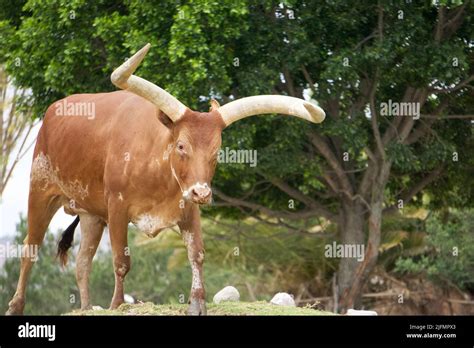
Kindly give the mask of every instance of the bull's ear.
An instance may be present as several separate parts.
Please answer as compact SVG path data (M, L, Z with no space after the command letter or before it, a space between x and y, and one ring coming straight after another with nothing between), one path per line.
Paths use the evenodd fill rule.
M210 102L211 108L210 106L210 111L214 111L220 108L220 105L217 100L213 99L212 98Z
M173 127L173 122L169 116L168 116L162 111L158 109L157 113L157 117L160 122L166 127L170 129Z

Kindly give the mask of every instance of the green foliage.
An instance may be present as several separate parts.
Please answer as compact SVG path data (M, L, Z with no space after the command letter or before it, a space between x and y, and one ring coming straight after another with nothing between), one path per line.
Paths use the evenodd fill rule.
M275 210L288 211L288 196L269 182L274 178L282 179L336 215L341 213L341 202L346 196L330 189L322 176L336 178L323 155L314 150L309 134L319 134L325 138L333 155L343 168L356 193L370 161L367 149L375 149L375 139L372 128L373 115L367 111L367 84L378 77L375 93L375 110L383 102L403 100L406 92L414 88L448 88L472 75L474 2L467 3L463 24L440 42L434 38L439 6L432 2L351 2L340 0L321 2L300 0L274 1L163 0L158 3L134 0L113 1L107 0L32 0L15 2L0 0L0 61L18 86L31 89L31 96L23 102L32 106L38 119L53 101L73 93L102 92L114 90L109 77L114 68L147 42L153 46L137 73L172 93L190 107L207 111L209 98L213 97L224 103L237 98L258 94L283 94L301 97L308 91L327 112L327 118L321 126L282 116L248 118L236 123L223 132L223 147L257 149L258 165L255 169L242 164L223 164L218 167L213 185L233 197L243 197L253 192L247 199ZM418 141L402 143L397 137L384 146L391 165L390 181L384 191L386 206L390 206L436 168L444 167L444 177L413 198L416 206L427 203L430 208L473 206L474 198L474 166L472 126L470 120L446 120L432 124L424 118L415 121L415 130L427 125L429 132ZM227 257L212 260L205 266L211 292L219 289L224 281L265 280L265 275L288 270L299 281L308 281L319 271L323 280L336 265L321 259L321 240L310 234L293 236L287 239L278 235L283 231L244 225L245 237L227 236L216 230L215 235L227 249L225 255L236 245L244 244L242 258ZM139 297L157 302L172 302L189 287L189 269L177 267L184 256L176 249L144 254L145 247L133 249L134 267L145 271L130 274L127 290ZM474 107L472 94L457 90L431 97L422 105L421 114L431 114L448 102L443 114L472 114ZM91 280L96 289L108 289L94 293L99 304L105 305L110 298L113 279L108 255L99 255ZM225 207L205 209L205 215L237 219L256 212ZM404 235L386 235L385 245L390 251L412 239ZM382 134L393 126L393 118L378 117L376 126ZM257 244L248 230L259 229L262 237ZM441 1L450 10L460 5L459 1ZM380 10L383 10L382 36L378 32ZM221 269L222 259L238 268ZM307 208L302 202L296 202L296 211ZM349 161L341 161L344 152L349 153ZM297 222L305 230L311 223ZM447 271L447 264L436 269L441 272ZM362 111L354 111L362 99ZM175 272L163 271L175 264ZM452 160L455 151L460 160ZM453 240L460 233L453 230ZM462 277L456 280L466 285Z
M426 273L428 276L441 283L450 283L455 284L463 289L474 290L474 236L472 232L474 227L474 215L472 210L458 211L460 210L453 210L445 213L438 213L429 218L427 222L427 251L421 255L413 257L400 258L396 264L396 271L403 273L409 273L413 274Z
M427 249L425 221L421 217L410 216L411 214L415 215L418 211L414 208L404 208L404 215L397 215L388 217L384 219L382 229L381 244L379 249L380 255L378 262L387 272L391 272L402 257L417 257L424 254Z
M206 252L204 274L209 299L224 286L231 285L238 287L242 300L252 300L254 295L257 300L268 300L278 291L298 292L301 285L314 290L321 286L325 290L321 283L311 281L316 277L323 279L328 278L337 266L336 260L329 260L324 257L324 245L329 241L318 233L292 232L283 227L270 227L249 219L239 222L234 222L227 220L211 220L205 219L203 223L204 241ZM138 298L159 303L178 303L180 293L187 295L191 278L186 251L178 234L167 230L151 240L139 234L135 240L137 247L131 250L133 261L132 268L141 270L142 276L155 279L157 288L155 294L163 294L155 298L143 297ZM143 265L142 261L137 261L136 257L154 258L150 255L166 255L157 273ZM146 284L146 279L137 279L134 273L129 280L127 275L127 284L137 283ZM161 273L165 280L157 280ZM163 282L169 286L163 287Z
M213 295L226 285L236 286L239 290L243 301L263 300L268 301L276 292L283 291L296 294L303 288L310 294L329 294L332 274L337 267L337 260L324 258L324 245L332 242L332 238L323 236L318 232L308 233L267 226L248 219L240 222L204 219L203 223L206 251L204 272L208 302ZM427 220L427 236L422 232L423 226L419 219L404 219L396 218L385 221L382 239L380 264L388 270L393 268L401 274L425 274L441 283L448 281L464 289L473 289L474 238L471 233L474 223L472 210L451 212L446 216L437 213ZM186 251L179 235L171 230L163 232L156 238L150 239L132 229L129 237L132 262L132 268L125 283L125 292L142 301L165 305L179 305L182 299L187 300L191 281L191 273ZM79 295L74 275L75 269L74 255L78 250L71 252L68 266L63 271L54 259L56 252L56 236L47 232L38 261L33 267L28 287L25 312L29 314L61 314L79 308ZM91 298L93 304L107 308L113 293L114 279L110 251L102 250L95 257L90 279ZM20 259L7 259L0 274L0 292L7 295L0 298L0 310L5 311L8 303L15 290L19 273ZM25 235L26 222L22 217L14 243L21 243ZM453 247L457 248L457 256L453 256ZM330 225L326 232L334 232Z
M208 301L211 301L215 293L227 285L233 285L239 289L243 301L263 300L269 301L276 292L285 291L296 294L302 285L313 291L320 291L321 282L313 283L315 277L322 280L331 275L337 265L335 261L324 258L324 246L327 241L316 233L290 232L283 228L270 228L264 225L248 221L234 226L228 221L213 222L204 220L204 233L206 249L206 258L204 273ZM149 239L140 233L132 229L129 234L129 240L132 268L127 276L125 284L125 292L138 300L158 304L178 304L187 301L192 279L187 253L180 236L171 230L163 232L154 239ZM69 253L69 263L63 271L54 258L57 246L56 236L48 232L41 248L38 262L33 266L28 284L25 314L63 314L79 308L80 299L75 277L75 257L77 246ZM112 297L114 286L114 276L110 250L99 250L94 259L90 280L91 304L108 308ZM0 297L0 311L6 312L8 302L15 291L20 269L20 258L11 258L6 260L0 275L0 292L5 295ZM18 226L15 243L21 243L26 234L26 221L22 218ZM76 245L79 238L76 234ZM109 237L105 233L103 238Z
M47 233L37 261L34 265L31 273L27 295L28 299L25 306L25 313L34 315L43 314L58 314L70 311L77 306L70 302L72 294L77 300L78 294L74 275L70 270L62 271L58 263L54 259L56 252L56 242L53 234ZM5 313L9 302L15 291L18 280L20 265L20 258L7 258L0 272L0 308L1 313ZM26 221L22 216L17 226L17 234L13 242L15 246L22 243L26 234Z
M18 19L14 13L6 13L0 28L6 34L2 36L0 62L6 62L9 74L13 75L18 86L32 88L37 117L41 117L47 106L55 100L72 93L109 91L114 89L109 80L110 72L129 55L147 42L152 42L153 48L139 73L145 77L163 86L194 108L198 105L198 96L214 91L218 93L228 88L230 81L225 68L233 58L232 50L228 45L229 41L238 37L241 29L247 25L241 22L248 10L244 1L235 2L197 1L181 5L174 1L161 1L159 5L138 1L111 2L107 0L93 1L76 1L54 0L43 1L29 0L23 7L26 15L15 29Z
M352 109L363 95L362 87L376 74L381 77L376 90L376 103L400 100L408 87L436 86L445 87L456 83L469 75L473 46L468 44L474 33L472 23L473 4L469 4L463 24L451 38L438 42L433 37L439 5L420 2L383 3L383 39L375 35L380 7L374 2L353 3L341 0L322 3L307 1L232 1L194 0L179 2L167 0L158 3L136 1L32 0L15 3L3 0L5 11L0 17L0 62L5 62L9 73L19 86L32 89L31 99L36 117L40 117L53 101L72 93L109 91L114 89L109 80L110 72L133 52L149 41L153 47L137 73L166 89L191 107L206 111L210 96L223 101L255 94L294 94L300 98L307 89L325 107L337 101L337 108L327 108L328 116L322 127L283 117L253 118L236 123L224 132L224 147L257 149L259 156L258 170L241 164L220 165L214 182L218 188L235 196L243 196L263 178L282 178L309 196L327 195L328 188L320 178L326 161L313 150L306 134L317 131L327 136L340 148L349 154L350 162L343 164L354 173L351 180L358 183L369 161L364 148L373 148L374 140L369 117L361 112L351 115ZM453 163L448 160L453 151L469 151L466 145L472 137L468 120L449 120L437 126L423 142L406 145L395 141L388 144L386 150L394 168L388 189L394 194L407 189L441 163L448 163L446 170L464 178L467 174L466 162ZM252 195L252 200L278 210L284 209L288 199L275 186ZM450 93L447 97L460 99L445 112L464 114L473 110L472 99L461 93ZM437 198L438 206L450 203L461 204L449 189L460 180L446 180ZM441 94L439 98L430 98L423 108L423 113L431 113L445 98ZM235 217L242 214L228 207L211 211ZM339 201L325 199L321 203L336 213ZM381 117L378 122L381 133L387 129L391 120ZM464 191L462 205L472 201L472 191ZM311 86L304 70L316 84ZM451 9L457 5L451 1L446 8Z
M442 179L436 182L426 191L429 198L429 208L436 210L441 210L448 206L454 207L459 209L472 208L474 203L474 156L472 155L474 146L474 137L470 127L462 127L459 123L455 129L447 127L449 122L445 121L434 129L439 132L444 125L443 130L447 132L452 143L465 144L462 146L456 146L455 149L451 147L445 152L445 160L447 164L447 172ZM471 102L474 104L474 97Z

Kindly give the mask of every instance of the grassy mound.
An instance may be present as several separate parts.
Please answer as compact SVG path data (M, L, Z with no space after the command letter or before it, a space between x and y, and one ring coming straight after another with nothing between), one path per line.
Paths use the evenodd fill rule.
M314 316L325 315L335 315L330 312L321 311L308 307L286 307L274 305L263 301L258 302L229 302L218 304L211 303L207 305L208 315L225 316L229 315L234 316L287 315L310 315ZM74 311L66 315L157 315L168 316L182 315L186 315L187 305L181 304L156 305L150 302L139 304L124 304L115 310L109 310L107 309L101 310Z

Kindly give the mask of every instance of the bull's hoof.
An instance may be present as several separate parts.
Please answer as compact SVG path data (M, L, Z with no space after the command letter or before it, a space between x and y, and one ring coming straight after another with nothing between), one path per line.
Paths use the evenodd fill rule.
M190 302L187 313L189 315L199 316L200 315L207 315L207 313L206 304L204 299L191 299Z
M16 298L14 297L9 303L9 308L5 314L6 315L23 315L24 307L25 304L23 299L21 298Z
M113 310L117 309L120 305L124 303L124 302L123 298L122 300L118 299L120 300L114 300L112 301L110 306L109 309L112 310Z

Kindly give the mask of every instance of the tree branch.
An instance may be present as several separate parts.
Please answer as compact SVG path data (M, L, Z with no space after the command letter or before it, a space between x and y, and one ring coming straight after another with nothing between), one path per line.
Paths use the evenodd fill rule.
M445 12L445 8L444 6L440 6L438 10L437 19L437 23L435 28L435 32L434 39L435 37L435 42L439 44L441 42L443 35L444 20Z
M440 176L443 171L445 167L443 166L437 168L421 179L418 183L413 186L406 192L401 194L401 199L403 200L404 204L408 202L428 185ZM396 204L391 206L384 209L383 212L385 214L390 214L396 211L398 208Z
M463 5L460 6L450 12L448 21L443 25L443 38L441 39L446 39L448 38L459 28L463 21L463 16L465 12L465 9L470 2L470 0L466 0Z
M255 212L258 211L271 217L280 218L291 219L289 220L298 219L304 219L313 218L319 216L324 216L325 212L319 211L319 209L310 209L298 212L292 212L276 211L262 205L254 203L241 199L228 196L216 189L213 190L217 197L230 204L224 204L216 203L215 206L226 206L243 207L248 208Z
M404 119L400 126L398 131L399 135L399 142L404 143L407 138L414 127L415 121L413 117L407 116L409 117L399 117ZM416 90L413 96L413 101L411 102L419 103L420 111L428 96L428 92L427 88L421 88Z
M354 46L354 51L360 48L364 44L371 39L377 37L377 32L375 31L369 35L356 44L355 48Z
M386 159L386 155L380 132L378 125L378 120L377 113L375 105L375 95L377 87L378 72L376 72L371 89L369 97L369 102L371 114L371 124L378 151L383 161Z
M464 87L470 83L472 81L474 81L474 75L472 75L467 78L459 83L455 86L451 88L442 88L444 89L432 88L431 87L430 92L434 94L448 93L456 91Z
M468 115L441 115L443 116L432 114L421 114L420 116L421 118L434 119L432 118L439 119L474 119L474 114Z
M289 95L293 97L297 97L294 85L293 80L289 71L287 67L285 65L283 68L283 73L285 80L285 84L286 84Z
M445 98L436 108L434 112L436 117L430 118L426 121L421 121L421 125L419 126L405 139L404 144L413 144L426 134L431 131L431 127L437 119L441 117L442 112L448 107L449 103L449 99Z
M313 144L328 162L335 172L339 182L344 190L346 190L352 194L353 193L353 189L348 177L340 163L324 139L318 133L313 132L309 134L310 139Z
M394 139L396 138L400 139L399 128L399 127L402 122L403 117L397 117L391 122L389 122L389 126L385 132L382 138L383 140L383 144L386 145ZM402 102L408 102L412 100L413 100L416 90L415 88L408 86L406 89L402 98Z
M303 64L301 67L301 70L306 81L309 85L310 90L311 89L314 94L316 94L316 91L314 85L315 85L314 81L311 77L307 69Z
M292 187L285 182L280 179L275 178L270 180L271 184L272 183L282 191L289 195L291 197L295 199L304 203L308 207L319 211L325 214L321 215L330 220L335 220L336 216L316 201L309 197L305 195L300 191Z

